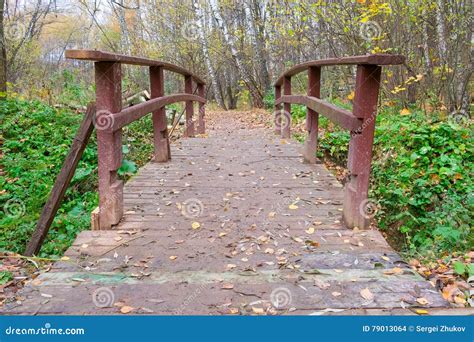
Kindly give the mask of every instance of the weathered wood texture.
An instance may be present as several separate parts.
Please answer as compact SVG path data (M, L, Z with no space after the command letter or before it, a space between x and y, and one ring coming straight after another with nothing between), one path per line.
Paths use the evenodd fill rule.
M342 222L343 187L322 164L303 164L300 144L275 137L272 130L249 128L226 113L226 121L216 130L210 129L209 138L185 139L172 146L173 159L166 164L148 163L124 187L124 218L113 231L83 231L66 254L71 260L57 262L51 271L41 275L20 294L26 300L3 307L3 313L68 314L118 314L120 307L112 305L119 301L133 308L132 314L255 314L254 307L268 314L414 314L414 308L444 308L448 305L432 285L413 272L390 247L377 230L349 230ZM100 292L111 297L107 307L99 307L97 297ZM364 298L360 292L367 288L374 298ZM421 305L415 300L425 297L429 304ZM284 302L275 301L276 293ZM337 312L321 311L330 308Z
M95 50L66 50L65 57L69 59L85 60L99 62L116 62L126 64L154 67L162 67L166 70L180 74L184 76L190 76L197 82L195 83L205 84L205 82L202 78L183 68L173 64L157 60L140 57L130 56Z
M95 74L97 113L93 121L97 131L99 187L99 203L98 218L92 220L94 229L109 229L121 220L123 213L123 183L118 177L117 172L122 162L122 128L131 123L152 112L152 116L154 136L154 154L153 161L158 162L166 162L171 158L165 106L177 102L185 101L186 115L186 122L185 137L194 137L195 133L193 117L193 101L199 102L198 132L205 133L204 117L205 113L204 105L206 101L205 96L204 81L187 70L169 63L138 57L128 56L93 50L66 50L66 57L72 59L95 61ZM122 109L121 88L121 64L131 64L149 67L151 100ZM184 75L184 93L179 94L165 95L164 88L164 69ZM198 96L192 91L193 80L197 85Z
M52 223L69 184L75 172L76 168L94 128L93 124L93 120L95 113L95 104L90 104L87 109L82 122L73 141L70 149L59 174L56 179L47 202L43 208L35 229L25 251L25 256L31 256L38 253Z
M401 55L374 54L372 55L353 56L310 61L299 64L292 67L287 70L282 74L279 77L275 83L275 85L283 85L285 77L290 77L306 70L310 67L334 66L339 65L397 65L405 63L405 57Z

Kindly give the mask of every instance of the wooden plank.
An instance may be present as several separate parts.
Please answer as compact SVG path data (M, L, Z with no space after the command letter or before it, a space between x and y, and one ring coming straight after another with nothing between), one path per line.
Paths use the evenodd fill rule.
M296 65L287 70L282 74L279 77L275 83L275 85L282 85L284 82L284 78L293 76L304 71L310 67L315 66L320 66L353 65L397 65L405 63L405 57L401 55L377 54L373 54L371 55L353 56L347 57L333 58L310 61Z
M318 125L319 115L316 111L309 107L307 107L306 124L306 128L308 132L308 136L305 142L304 155L305 161L312 164L316 163L316 156L318 136ZM312 67L308 68L308 96L320 98L320 89L321 67Z
M112 118L113 124L110 130L114 131L118 130L131 123L139 119L147 114L159 109L167 105L178 102L189 101L194 101L202 103L206 102L205 98L203 98L197 95L182 93L170 95L152 99L148 101L129 107L125 108L118 113L110 114L114 117Z
M122 133L121 129L114 131L110 129L114 125L113 113L120 112L122 108L122 79L121 64L114 62L95 62L96 101L97 113L94 122L97 134L97 145L98 163L99 215L100 229L108 229L119 222L122 217L123 209L123 182L118 175L118 170L122 163Z
M186 76L191 76L198 84L206 84L203 79L182 67L169 63L157 60L149 59L147 58L130 56L112 53L96 50L76 50L72 49L70 50L66 50L65 55L66 59L72 59L93 61L100 62L117 62L127 64L145 66L153 66L162 67L166 70Z
M32 235L25 251L25 256L31 256L38 253L51 225L63 198L69 184L74 174L75 170L94 128L93 122L93 118L95 114L95 104L89 104L83 120L73 141L70 149L60 172L56 179L47 202L44 206L34 232Z
M193 102L191 101L186 101L185 106L185 124L184 137L194 137L195 133L194 130L193 111L194 113ZM193 80L190 76L185 76L185 83L184 87L185 93L189 94L193 94Z
M287 103L300 104L304 105L325 116L330 120L338 124L342 127L349 130L354 131L358 130L363 124L362 120L355 116L349 111L339 108L336 106L318 98L310 96L302 95L283 95L276 103Z
M291 103L287 102L283 102L283 111L281 114L280 127L281 125L281 137L288 139L291 137ZM291 77L284 77L283 88L284 96L279 99L292 95L291 94Z
M351 136L349 144L348 163L348 167L350 175L349 182L345 183L344 204L344 222L350 227L368 228L370 223L370 209L373 203L367 202L372 155L376 116L381 72L381 66L366 65L357 67L356 87L354 103L354 115L364 121L360 129L351 131Z

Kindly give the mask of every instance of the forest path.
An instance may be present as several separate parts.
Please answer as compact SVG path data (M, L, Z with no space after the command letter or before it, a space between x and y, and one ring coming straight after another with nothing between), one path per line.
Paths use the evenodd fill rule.
M378 230L348 230L341 221L343 191L341 183L321 164L309 165L302 162L299 142L278 139L261 121L263 113L237 113L209 113L208 136L178 140L172 147L172 160L166 164L148 163L126 185L124 191L124 220L112 231L83 231L65 254L70 259L56 262L50 271L42 274L25 287L21 295L24 299L3 308L4 312L27 314L273 314L412 314L418 309L448 307L447 303L430 283L414 272L385 241Z

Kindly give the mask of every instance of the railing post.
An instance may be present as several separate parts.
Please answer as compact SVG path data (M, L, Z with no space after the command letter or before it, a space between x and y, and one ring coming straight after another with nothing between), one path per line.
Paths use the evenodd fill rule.
M194 132L193 111L194 111L193 106L193 102L191 101L186 101L185 105L186 117L186 123L184 135L186 137L194 137L195 133ZM192 76L185 76L185 93L189 94L193 94L193 81Z
M164 107L153 112L152 116L154 135L153 137L154 141L154 162L167 162L170 158L170 151L166 113ZM155 67L153 66L149 68L150 76L150 88L151 98L156 98L164 96L164 71L162 67Z
M281 104L276 105L275 103L274 110L274 131L276 135L281 135ZM275 85L275 101L277 101L281 96L281 86L277 85L276 87Z
M199 107L198 126L198 134L205 134L205 104L203 103L199 103ZM199 96L203 98L205 97L205 89L204 84L200 83L198 86L197 91Z
M381 67L374 65L358 65L357 70L355 95L353 109L353 113L356 117L364 119L360 130L351 133L348 158L349 180L345 186L343 215L345 223L350 227L368 228L370 216L367 215L364 207L367 203L369 181L376 116L378 96L379 92Z
M284 138L290 138L291 136L290 128L291 126L291 104L289 103L284 103L282 117L280 121L281 123L281 137ZM284 95L291 95L291 77L285 77L283 83L283 89Z
M96 107L97 111L94 120L94 124L97 131L99 199L99 228L103 230L112 228L111 226L118 223L122 217L123 213L123 183L118 177L117 172L121 165L122 161L122 134L121 129L112 133L111 129L114 119L112 113L120 112L121 108L121 64L116 62L95 62L95 69L96 97Z
M305 142L304 154L304 158L305 162L314 164L316 161L316 156L318 137L318 126L319 114L313 110L307 107L306 128L308 132L308 136ZM315 97L320 98L320 79L321 71L320 67L308 67L308 88L307 95Z

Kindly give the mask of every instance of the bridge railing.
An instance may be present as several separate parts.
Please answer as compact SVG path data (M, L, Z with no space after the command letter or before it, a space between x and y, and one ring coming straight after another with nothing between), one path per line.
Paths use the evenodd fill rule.
M306 162L315 163L318 135L318 119L320 114L351 132L350 139L348 161L349 179L345 186L344 195L343 217L345 224L349 227L367 228L370 223L364 211L367 202L373 143L382 65L404 64L404 57L399 55L376 54L372 55L357 56L311 61L294 66L282 74L275 83L275 133L280 134L284 138L290 138L291 116L291 104L299 104L307 106L306 127L308 133L303 154ZM320 99L321 66L357 65L355 92L352 111L345 110ZM308 73L307 95L291 95L291 77L304 71Z
M95 61L96 106L96 113L94 117L94 125L97 131L99 190L99 202L98 221L99 229L108 229L119 222L123 215L123 183L119 178L117 173L122 163L122 128L147 114L152 113L154 141L154 162L166 162L171 158L165 106L177 102L185 102L186 122L184 136L189 137L195 136L195 130L193 118L193 102L199 102L199 113L197 123L197 132L201 134L205 133L204 117L205 113L205 84L204 80L185 69L169 63L150 59L116 54L94 50L66 50L66 58L80 60ZM121 64L129 64L149 67L150 83L150 100L130 107L122 108L122 90L121 85L122 79ZM170 71L184 76L184 93L165 95L164 88L164 71ZM193 92L193 83L197 85Z

